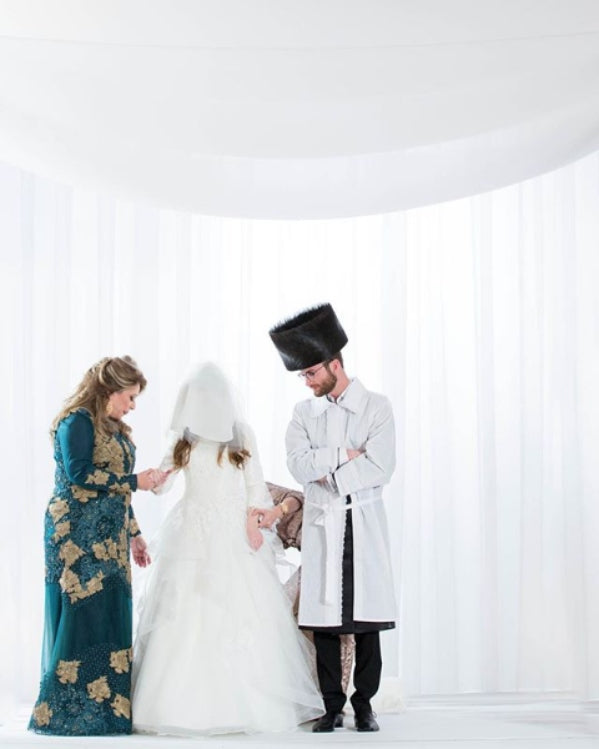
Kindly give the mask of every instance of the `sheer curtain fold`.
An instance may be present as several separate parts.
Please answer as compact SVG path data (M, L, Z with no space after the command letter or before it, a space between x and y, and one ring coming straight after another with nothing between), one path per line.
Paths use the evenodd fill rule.
M37 686L42 613L42 515L51 491L53 470L47 425L90 363L106 354L132 353L146 373L150 384L131 417L141 469L160 461L166 422L178 384L191 362L217 358L239 386L257 436L266 477L278 483L289 483L282 438L294 403L308 393L298 380L285 372L266 334L271 324L304 306L330 299L349 333L346 367L369 387L391 397L397 420L398 469L386 493L400 609L398 630L384 638L386 675L400 677L407 697L440 694L564 693L599 700L599 605L594 591L599 570L596 454L599 448L599 364L598 241L599 154L527 183L468 199L389 215L333 221L296 222L225 219L163 211L56 184L8 167L0 167L0 298L5 366L0 374L8 532L0 551L5 636L1 640L3 710L13 700L31 701ZM151 538L168 506L165 499L136 495L136 512L146 535Z

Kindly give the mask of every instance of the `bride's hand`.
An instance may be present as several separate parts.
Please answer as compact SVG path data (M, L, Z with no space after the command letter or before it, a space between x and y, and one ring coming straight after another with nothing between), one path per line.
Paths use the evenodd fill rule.
M254 551L258 551L262 545L264 541L261 531L256 528L248 529L248 539L250 546Z
M256 552L262 545L264 540L261 532L258 527L259 515L255 513L254 508L249 508L247 518L246 528L248 540L251 548Z
M153 485L153 490L161 487L165 482L171 473L173 469L171 469L164 471L157 469L155 469L153 473L153 478L155 482L154 487Z

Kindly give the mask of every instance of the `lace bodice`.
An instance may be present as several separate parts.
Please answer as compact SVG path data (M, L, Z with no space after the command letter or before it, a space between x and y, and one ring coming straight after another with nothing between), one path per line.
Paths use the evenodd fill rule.
M245 469L240 469L231 464L226 455L222 455L221 464L217 464L218 444L200 442L192 449L188 466L182 471L185 482L185 490L180 502L182 512L191 521L200 521L204 527L216 524L220 527L224 524L233 525L240 529L244 527L249 502L247 497Z
M217 461L219 444L200 440L191 450L189 464L183 469L173 473L160 492L168 491L177 479L178 474L183 474L185 485L183 496L172 512L169 520L183 529L186 525L188 531L211 534L217 533L222 537L232 534L237 535L245 532L247 509L252 506L261 507L272 506L272 501L264 480L253 434L246 428L246 444L251 456L246 462L243 469L236 468L229 460L226 451L222 456L220 466ZM161 464L161 468L172 468L172 446Z

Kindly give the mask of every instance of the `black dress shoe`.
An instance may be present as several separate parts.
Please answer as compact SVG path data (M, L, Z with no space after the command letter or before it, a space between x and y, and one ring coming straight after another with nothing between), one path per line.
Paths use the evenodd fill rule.
M324 715L319 718L314 724L312 728L312 732L333 732L334 728L339 728L343 727L343 715L339 712L327 711Z
M375 714L370 710L364 710L355 713L355 726L357 731L362 732L374 732L379 731L379 726L375 718Z

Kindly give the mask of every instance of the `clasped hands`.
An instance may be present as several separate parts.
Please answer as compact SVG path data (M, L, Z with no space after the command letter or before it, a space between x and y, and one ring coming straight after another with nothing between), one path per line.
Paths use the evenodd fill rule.
M262 535L262 529L269 529L284 515L283 503L289 500L286 499L275 507L265 508L258 508L252 507L248 509L247 524L247 532L249 544L255 552L262 546L264 539ZM292 501L299 505L298 500Z
M250 516L257 518L257 525L261 528L271 529L275 522L282 517L282 511L279 505L271 508L254 508L250 510Z

